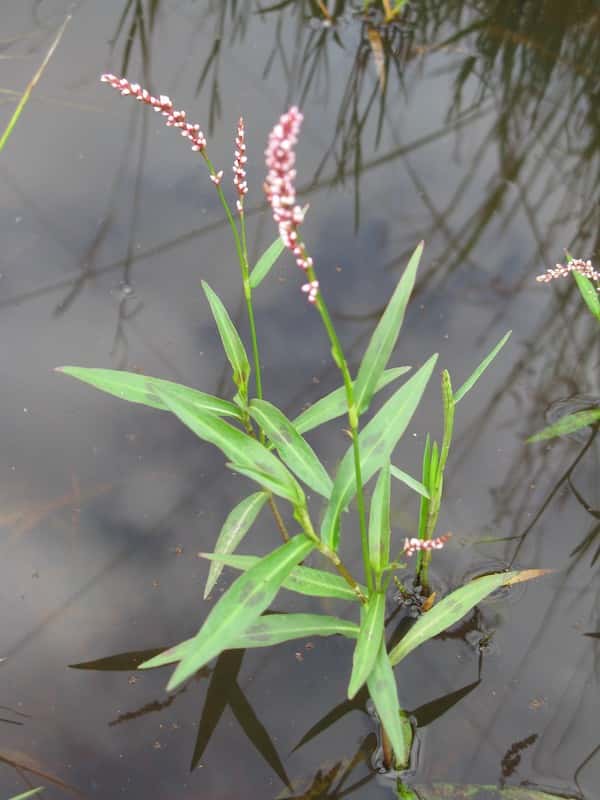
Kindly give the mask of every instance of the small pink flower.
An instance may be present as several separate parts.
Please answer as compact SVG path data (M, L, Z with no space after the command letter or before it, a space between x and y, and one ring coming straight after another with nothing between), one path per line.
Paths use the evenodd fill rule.
M593 281L600 282L600 274L594 268L590 260L578 259L573 259L565 265L557 263L554 268L549 268L535 279L539 282L549 282L555 279L568 276L571 272L578 272Z
M238 200L236 205L240 214L243 206L243 197L247 194L248 190L245 165L247 163L244 121L242 117L240 117L236 134L235 145L234 163L233 170L234 174L233 183L238 195Z
M223 170L219 170L216 174L211 174L210 176L210 180L217 186L219 186L221 182L223 175Z
M315 303L317 298L319 287L319 280L314 280L310 282L305 284L301 288L302 291L308 295L308 300L311 304Z
M410 557L419 551L430 551L434 549L442 549L445 543L451 538L451 534L449 533L436 538L424 540L416 538L405 538L405 541L403 550L406 557Z
M286 247L292 251L296 258L297 265L304 271L311 269L313 264L297 231L304 218L304 211L296 202L296 193L294 183L296 177L294 148L297 143L303 116L297 107L292 107L280 119L269 135L268 145L265 153L268 172L264 186L267 199L272 209L274 221L278 224L280 237ZM315 303L318 290L318 282L313 281L303 286L303 291L307 293L310 302Z
M151 106L156 111L167 117L166 126L180 128L182 136L191 142L191 149L196 152L202 152L206 147L206 139L198 124L192 124L187 121L185 111L174 110L172 102L168 96L162 95L155 97L136 83L131 83L125 78L120 78L112 74L108 73L102 75L100 80L109 84L123 95L131 95L139 101Z

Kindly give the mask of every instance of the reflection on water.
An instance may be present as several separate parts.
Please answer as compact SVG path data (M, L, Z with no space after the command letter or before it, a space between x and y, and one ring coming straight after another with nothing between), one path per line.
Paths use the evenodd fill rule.
M393 786L377 774L377 729L364 694L344 702L349 645L336 639L286 645L268 652L228 652L175 695L165 695L163 671L136 673L137 663L196 630L205 612L200 589L207 568L195 554L211 547L228 509L245 491L211 452L164 415L124 406L54 377L51 368L65 362L137 369L219 392L226 372L199 288L205 277L235 312L241 300L226 233L210 186L182 146L152 118L102 92L96 76L109 69L170 94L209 129L211 158L227 169L237 116L245 114L249 141L249 213L256 256L274 236L261 194L263 141L273 121L289 102L301 103L307 119L299 157L299 194L312 206L305 225L348 352L356 364L400 269L419 238L427 240L426 261L404 331L397 363L419 364L434 348L459 382L510 326L513 347L474 398L457 437L440 525L455 532L455 544L438 566L452 586L491 563L556 568L553 578L481 607L397 669L402 699L418 727L419 755L412 780L421 799L531 784L567 796L597 800L600 775L597 719L599 514L597 437L526 446L523 439L545 425L546 410L565 397L598 396L597 330L569 281L540 288L533 277L569 251L597 259L600 248L600 13L594 1L413 0L396 23L384 25L378 12L358 15L359 1L111 0L99 3L13 1L3 9L2 88L13 104L69 10L74 19L3 156L1 177L3 261L0 271L0 321L3 325L0 487L2 638L0 645L0 796L7 797L43 782L56 795L163 797L393 797ZM333 388L325 344L291 286L297 276L284 264L257 298L268 390L290 414ZM433 391L398 456L408 470L417 473L423 434L439 416ZM396 536L415 529L414 499L399 488L393 506ZM345 441L334 427L314 442L333 467ZM250 546L262 553L276 538L268 526ZM389 628L392 639L402 628L404 610L397 606ZM277 610L293 608L282 595Z

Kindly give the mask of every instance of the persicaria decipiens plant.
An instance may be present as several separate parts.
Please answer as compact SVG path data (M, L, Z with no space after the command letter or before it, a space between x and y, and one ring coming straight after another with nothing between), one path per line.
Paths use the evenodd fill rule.
M417 556L413 574L403 578L422 590L427 588L429 559L448 542L450 534L435 536L457 404L475 384L508 339L506 335L458 390L453 390L447 369L442 372L443 437L440 445L426 435L420 481L395 466L396 449L420 403L438 359L435 353L380 403L379 392L398 381L410 368L390 366L423 251L423 242L417 246L371 336L356 373L352 373L317 280L313 261L300 234L305 212L296 200L296 152L303 114L294 106L282 115L269 136L266 152L267 173L264 189L279 235L251 269L247 248L244 205L247 194L245 125L241 117L236 130L233 166L234 207L230 207L223 191L223 170L216 170L208 157L206 137L165 95L156 96L123 78L107 73L101 80L163 114L169 127L177 128L205 162L230 227L239 262L251 347L251 357L223 301L206 282L202 284L231 369L231 400L162 379L116 370L63 367L62 371L118 397L172 413L200 439L220 449L231 471L254 484L254 491L237 503L224 521L212 552L202 554L211 562L204 595L208 598L225 565L242 572L211 608L197 634L140 665L140 669L176 665L166 688L173 691L224 650L264 646L306 637L340 635L353 642L353 658L349 666L348 697L353 699L365 685L376 708L383 733L399 769L409 764L413 731L403 711L393 670L411 651L455 623L498 587L535 576L539 571L487 574L453 590L438 603L432 591L424 613L389 651L386 641L386 602L389 583L403 584L396 574L409 568L399 559ZM259 343L252 296L286 248L307 278L302 290L321 318L332 356L332 369L340 372L342 385L292 418L264 398ZM304 434L343 416L351 443L333 471L319 457ZM283 589L298 595L346 601L347 617L303 613L265 614ZM413 529L394 553L392 522L392 477L410 488L419 504ZM261 511L268 505L281 535L282 544L263 555L237 553ZM345 559L343 539L352 535L360 537L360 577ZM356 502L356 525L349 525L347 512ZM314 556L317 564L308 566L305 560Z

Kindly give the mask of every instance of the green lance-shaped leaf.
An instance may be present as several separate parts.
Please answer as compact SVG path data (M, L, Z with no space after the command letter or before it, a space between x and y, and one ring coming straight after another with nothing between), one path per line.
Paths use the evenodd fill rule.
M233 403L185 386L165 380L128 372L115 370L63 366L56 370L78 379L116 397L162 410L170 410L153 391L152 386L167 390L180 399L184 400L197 410L218 416L226 416L240 418L240 411Z
M359 369L355 383L354 399L359 413L363 413L369 406L379 380L388 362L399 335L407 305L414 286L417 269L423 252L424 242L421 242L415 250L382 316L373 333Z
M287 465L292 472L311 488L328 499L332 488L332 480L311 447L297 431L294 426L278 408L263 400L256 399L251 401L249 409L250 414L264 432L277 450L281 458Z
M418 372L397 390L359 434L362 479L365 484L391 456L395 447L408 425L420 401L437 360L437 353L421 367ZM334 485L321 528L323 542L336 551L339 539L340 513L345 509L356 493L356 482L353 450L351 446L341 461L334 481Z
M295 418L293 422L294 426L299 433L303 434L347 413L347 405L346 388L342 386L317 401ZM390 383L403 375L411 369L408 365L385 370L377 383L375 391L378 392Z
M9 798L9 800L24 800L31 797L37 795L44 790L44 787L39 787L32 790L27 791L16 796Z
M292 572L284 581L282 588L307 596L331 598L354 601L358 602L359 598L353 589L341 576L310 567L298 566ZM250 555L228 555L216 553L200 553L202 557L212 561L217 561L226 566L244 571L248 570L259 561L261 557ZM367 593L365 587L361 585L359 587L363 594Z
M425 485L407 473L393 465L391 465L391 475L398 480L402 482L425 499L429 499L430 494Z
M278 237L263 253L252 270L249 277L250 288L256 289L268 274L283 251L285 247L280 237Z
M254 522L268 498L268 494L264 492L257 492L244 499L230 512L225 521L215 545L215 552L227 554L234 552ZM225 564L215 561L211 563L204 593L204 599L207 598L218 579Z
M577 271L573 271L573 275L578 287L581 296L588 307L588 308L598 321L600 321L600 299L598 295L598 292L591 280Z
M263 558L253 567L237 579L212 609L185 656L174 672L167 687L169 691L180 685L219 653L231 647L233 642L251 626L269 606L277 594L283 582L297 564L305 558L315 546L315 542L301 534L296 536Z
M374 665L367 679L367 686L382 725L390 740L395 756L395 761L399 768L406 768L409 762L412 743L412 728L400 708L396 682L384 640L380 645Z
M348 698L352 699L366 681L372 670L384 636L385 592L378 591L370 595L366 608L362 611L360 630L353 656L353 666L348 689Z
M510 337L513 332L509 330L502 338L489 354L483 360L461 387L454 393L454 403L457 404L475 384L479 379L483 373L492 362L498 354Z
M268 472L241 464L233 462L227 462L227 467L237 474L242 475L255 482L269 491L290 501L296 508L300 505L304 505L306 501L303 495L301 500L298 499L297 491L294 495L290 491L290 487L287 481L282 482L279 476L275 476ZM297 488L301 488L296 484Z
M205 281L202 281L202 286L212 311L225 352L233 371L233 380L238 389L240 397L245 404L247 398L248 381L250 374L250 363L241 339L222 301Z
M269 484L268 489L287 499L294 505L301 505L305 503L304 495L300 486L282 463L265 447L260 442L216 417L200 412L168 389L152 384L152 388L167 407L188 427L200 438L211 443L217 447L240 468L240 472L245 469L259 473Z
M341 635L352 639L357 639L359 628L355 623L332 616L312 614L273 614L262 617L233 640L228 649L241 649L271 646L302 638L321 636ZM179 662L187 656L193 646L194 638L190 638L159 654L141 665L141 669L156 668Z
M390 468L389 461L381 470L370 502L369 528L368 532L370 560L375 574L380 574L387 566L389 562L389 555L391 534L390 511L390 499L391 489Z
M598 423L600 420L600 409L590 409L563 416L560 420L527 439L527 442L530 443L562 436L568 435L588 426Z
M478 578L457 589L439 602L435 604L431 610L423 614L390 653L390 660L393 667L417 647L440 633L458 621L486 597L501 586L530 579L543 574L544 570L527 570L493 574Z

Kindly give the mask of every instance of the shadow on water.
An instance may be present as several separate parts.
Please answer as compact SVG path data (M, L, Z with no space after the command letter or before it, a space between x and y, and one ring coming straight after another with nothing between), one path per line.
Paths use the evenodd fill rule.
M298 0L112 0L94 11L80 3L73 13L83 43L65 42L85 84L78 95L71 66L54 87L54 124L72 149L56 174L35 165L52 186L51 198L38 183L20 180L40 142L23 130L26 155L2 165L2 196L13 217L35 221L21 239L7 226L0 309L14 353L3 364L9 387L2 422L4 448L1 519L8 643L0 652L0 676L6 676L0 709L2 797L45 782L49 795L168 797L260 796L303 799L401 797L524 800L564 797L598 800L600 778L598 734L600 498L597 430L582 441L526 446L522 439L544 426L546 410L584 393L600 397L596 324L583 313L572 283L532 291L532 277L556 260L563 248L588 256L600 252L600 10L593 0L412 0L398 21L386 25L377 7L364 15L361 2ZM446 354L459 372L498 329L516 328L519 352L458 434L448 487L448 526L458 527L459 550L452 584L491 561L501 567L545 564L558 568L550 589L528 590L529 612L520 596L482 605L398 673L421 747L409 790L378 771L381 744L366 692L342 702L345 675L336 675L342 658L335 642L323 645L320 666L308 666L283 647L270 659L230 650L174 695L135 668L164 646L83 662L100 647L93 633L142 647L180 632L180 620L198 607L197 536L207 513L196 496L223 490L213 459L195 455L167 422L152 443L143 422L99 422L98 405L83 419L84 398L52 412L32 434L14 424L16 411L55 391L49 382L32 383L15 365L37 355L46 373L68 353L83 364L102 357L114 367L149 366L182 383L205 378L224 386L223 362L197 367L207 330L182 333L162 308L171 304L189 327L187 297L198 285L200 250L218 263L224 230L208 189L177 181L155 161L156 117L132 112L128 123L113 126L117 145L102 150L109 126L107 112L68 139L91 109L88 83L109 65L155 90L197 99L217 149L239 106L262 135L282 108L293 101L305 108L310 166L299 175L299 197L329 206L323 227L312 229L328 265L339 265L346 284L334 297L334 309L355 364L382 310L383 287L397 275L418 238L431 242L433 256L416 289L407 333L411 364L449 329L463 349ZM269 343L268 357L280 370L281 405L291 410L323 393L330 368L306 363L300 335L291 336L285 358ZM44 44L60 19L34 1L14 8L15 29L27 32L1 43L3 55L20 59ZM78 201L60 192L66 161L98 147L101 156ZM78 652L77 670L103 673L80 683L61 676L70 652ZM265 206L256 190L247 214L261 239ZM313 398L295 393L298 369L315 383ZM128 673L127 689L145 688L138 705L110 673ZM379 272L366 283L363 270L378 242ZM396 513L403 533L413 524L402 495ZM179 290L163 266L182 259ZM284 320L274 293L265 302L276 324ZM132 513L162 491L159 510ZM57 457L66 440L80 436L84 444ZM474 483L482 499L460 510ZM266 687L291 685L274 703ZM50 317L57 348L38 321ZM180 599L161 586L191 587ZM392 640L408 621L392 617ZM22 484L13 480L14 464L21 464ZM353 218L341 224L336 205ZM48 110L34 119L43 131ZM133 742L155 742L141 753ZM306 334L311 323L292 317ZM181 474L201 476L192 486Z

